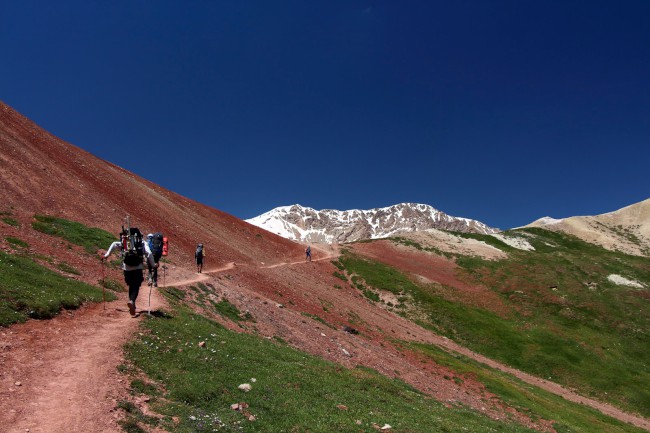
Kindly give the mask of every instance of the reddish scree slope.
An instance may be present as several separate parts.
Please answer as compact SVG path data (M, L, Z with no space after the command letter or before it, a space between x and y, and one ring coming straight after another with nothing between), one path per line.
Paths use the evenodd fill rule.
M43 213L76 221L117 234L127 214L131 216L132 223L144 232L161 231L167 235L176 255L191 263L196 243L202 242L211 250L219 251L220 257L227 262L265 261L278 256L302 254L302 248L294 243L264 231L230 215L181 196L154 184L115 165L100 159L50 134L0 101L0 202L5 209L15 208L13 213L31 217L36 213ZM254 242L262 235L265 242Z
M30 223L35 213L54 215L117 233L127 212L143 231L161 230L171 238L173 266L167 282L179 287L200 280L211 283L241 311L249 311L256 321L244 330L268 337L276 336L305 351L348 366L365 365L406 382L449 405L464 404L498 419L509 418L543 431L552 431L549 420L532 420L504 404L470 376L454 382L455 373L391 343L395 340L427 342L451 348L453 344L367 301L357 290L332 276L336 268L328 261L338 253L334 247L313 248L315 262L304 263L303 247L255 227L229 215L175 194L52 136L9 107L0 102L0 210L10 210L23 229L0 223L0 248L10 250L4 236L16 236L28 241L30 249L63 261L82 271L81 280L97 283L98 261L64 242L32 230ZM137 322L124 317L123 298L104 310L92 305L47 322L31 321L0 333L0 353L3 369L0 373L0 431L51 431L56 428L72 431L121 431L115 422L120 413L114 411L116 399L128 397L128 385L115 372L120 360L119 348L137 328ZM376 257L391 257L395 265L426 278L453 284L453 264L438 258L408 257L401 251L382 243L356 246L357 252ZM193 251L197 240L207 244L211 253L205 275L193 274ZM56 383L43 383L44 372L66 369L75 363L83 363L68 378L62 373ZM303 314L317 315L338 329L331 329ZM361 330L359 336L340 331L345 324ZM474 288L455 284L461 292L475 298ZM165 302L154 290L152 304L156 309ZM478 359L477 355L456 346L453 350ZM81 370L88 370L86 383L78 377ZM109 276L120 281L119 271L112 270ZM239 332L241 328L215 317ZM15 377L23 380L20 387L14 386ZM627 414L612 413L623 420Z

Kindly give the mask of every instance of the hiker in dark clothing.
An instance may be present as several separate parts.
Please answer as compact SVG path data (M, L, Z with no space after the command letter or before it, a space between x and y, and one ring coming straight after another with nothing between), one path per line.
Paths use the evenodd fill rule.
M159 262L161 258L162 254L162 234L156 232L156 236L160 237L158 244L154 241L154 234L151 233L147 235L147 239L144 246L152 256L154 261L157 266L152 266L148 264L148 285L153 285L153 287L158 287L157 283L158 279L158 272Z
M308 246L305 251L306 255L306 261L312 262L311 261L311 248L312 247Z
M200 273L202 272L203 261L205 256L205 252L202 244L198 243L196 251L195 254L195 258L197 266L197 272Z
M148 265L156 269L159 265L154 261L153 256L147 248L142 247L143 253L141 258L140 256L139 262L134 264L127 264L125 261L126 254L125 245L127 245L126 239L128 235L125 231L120 234L120 241L113 242L101 259L106 260L114 250L120 251L122 259L122 269L124 273L124 280L129 289L129 299L127 306L132 317L137 317L136 312L136 300L138 296L140 287L144 279L142 257L146 260Z

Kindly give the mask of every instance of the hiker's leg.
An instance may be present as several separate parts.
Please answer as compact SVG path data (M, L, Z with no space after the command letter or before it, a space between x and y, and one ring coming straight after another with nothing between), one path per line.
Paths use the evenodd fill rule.
M143 274L143 270L135 270L131 271L124 271L125 282L129 288L129 301L135 305L135 303L139 293L140 286L144 279Z
M154 267L153 268L152 276L153 278L153 283L156 284L157 284L158 274L158 266ZM154 254L154 261L156 265L159 265L159 263L161 256L160 254Z

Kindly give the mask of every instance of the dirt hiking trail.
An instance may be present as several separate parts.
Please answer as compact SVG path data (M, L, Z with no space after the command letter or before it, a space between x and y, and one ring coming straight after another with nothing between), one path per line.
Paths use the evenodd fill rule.
M154 314L167 304L156 288L151 289L143 283L139 294L135 319L130 318L126 304L126 294L122 293L119 300L102 304L86 305L77 310L68 310L50 320L33 320L7 328L0 328L0 344L2 367L0 378L0 433L123 432L117 423L120 415L116 408L118 402L128 395L128 385L116 368L123 362L122 347L137 330L140 317L147 315L149 310ZM209 278L198 273L194 278L178 281L173 278L167 279L167 285L188 285ZM210 272L220 272L233 268L233 262Z

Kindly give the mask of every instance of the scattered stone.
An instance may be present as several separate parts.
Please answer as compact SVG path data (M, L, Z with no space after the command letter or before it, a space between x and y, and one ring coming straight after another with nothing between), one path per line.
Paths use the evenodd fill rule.
M354 328L348 326L344 326L343 329L343 331L350 334L354 334L355 335L359 333L359 331Z
M249 380L253 383L257 382L256 381L256 378L252 378Z
M198 343L199 347L203 347L202 348L206 346L206 345L205 341L202 341Z
M252 387L250 384L246 383L238 385L238 389L239 389L245 392L249 392L252 388Z
M379 429L384 431L392 429L392 426L388 424L386 424Z
M361 420L357 420L355 421L356 425L362 425L362 421Z
M323 337L326 337L326 334L323 333L319 334Z
M348 407L342 404L338 404L336 407L341 410L348 410Z
M350 357L352 357L352 355L344 348L342 348L343 353L347 356Z
M248 420L252 422L256 420L256 417L254 415L250 415L248 418Z
M250 406L246 403L244 402L241 402L237 403L231 404L231 409L237 411L241 412L249 407Z
M16 381L15 384L15 386L20 386L23 384L19 381Z
M279 303L275 305L277 306L275 307L280 308L284 308L284 305L280 303Z

